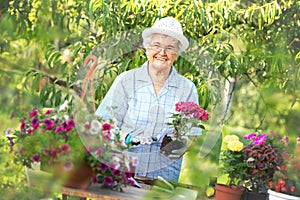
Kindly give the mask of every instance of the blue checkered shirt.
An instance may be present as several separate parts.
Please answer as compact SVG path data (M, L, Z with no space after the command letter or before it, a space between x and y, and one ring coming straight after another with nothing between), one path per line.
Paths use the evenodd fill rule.
M121 130L127 133L139 134L140 136L151 137L156 137L160 142L165 134L170 134L173 132L173 128L165 124L170 121L171 114L175 112L175 105L177 102L186 101L198 103L198 95L196 87L191 81L176 72L174 66L168 78L163 87L158 94L156 94L148 72L148 61L140 67L120 74L115 80L100 105L96 111L96 115L105 119L114 117L116 119ZM146 148L148 152L143 152L139 163L143 163L143 167L140 171L144 176L146 172L157 170L160 162L163 166L159 167L162 168L170 163L159 158L153 158L153 155L150 156L151 148ZM201 135L201 129L194 129L188 134L193 135ZM113 107L115 109L109 109Z

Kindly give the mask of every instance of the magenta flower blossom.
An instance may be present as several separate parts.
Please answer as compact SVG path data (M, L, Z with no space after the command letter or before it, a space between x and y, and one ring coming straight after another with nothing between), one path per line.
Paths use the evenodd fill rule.
M72 130L75 124L73 120L69 120L71 121L67 121L63 122L64 130L66 132L68 132Z
M44 122L45 127L46 125L46 130L52 130L54 126L54 124L52 120L50 119L45 119Z
M37 115L38 113L37 109L35 108L33 111L28 113L29 117L31 118Z
M71 151L71 147L67 144L64 144L60 146L61 153L62 152L70 152Z
M25 126L26 124L23 120L20 125L20 130L23 131L25 130Z
M40 126L38 118L33 118L31 122L32 126L34 130L38 128Z
M48 109L47 111L46 109L45 115L49 115L54 111L52 109Z
M74 120L70 119L72 120L67 121L67 124L72 127L75 127L75 123Z
M58 134L64 131L64 126L58 126L55 131L55 134Z
M111 129L111 125L109 123L105 123L102 125L102 129L105 131L110 131Z
M112 185L114 181L112 177L110 176L108 176L104 178L104 182L107 186L111 186Z
M267 134L263 134L259 136L258 136L254 139L254 143L255 145L259 145L264 144L265 141L267 137Z
M41 160L40 155L38 154L34 154L31 158L32 161L35 162L40 162Z
M249 140L251 140L256 137L257 134L255 133L251 133L246 135L245 134L244 139Z
M27 129L26 130L27 135L28 134L32 133L33 130L29 128Z
M99 168L102 172L105 172L108 168L108 166L104 163L100 163Z
M96 152L96 155L98 155L102 153L103 151L103 149L102 148L98 148Z

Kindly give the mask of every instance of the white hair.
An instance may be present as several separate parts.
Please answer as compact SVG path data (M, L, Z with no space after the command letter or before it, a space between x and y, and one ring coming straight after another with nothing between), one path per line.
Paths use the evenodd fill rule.
M153 35L156 34L162 35L164 34L154 33L144 38L143 42L143 46L145 49L149 48L150 44L152 40ZM178 53L180 54L182 52L181 49L182 43L181 45L180 41L170 36L166 35L163 35L170 38L171 38L175 41L178 42Z

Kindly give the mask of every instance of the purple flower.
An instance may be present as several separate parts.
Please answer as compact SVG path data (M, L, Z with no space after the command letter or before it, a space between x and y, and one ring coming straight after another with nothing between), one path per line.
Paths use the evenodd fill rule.
M45 119L44 122L45 127L46 125L46 130L52 130L54 126L53 125L53 121L49 119Z
M102 172L105 172L108 168L108 166L104 163L100 163L99 168Z
M32 161L35 162L40 162L41 159L39 154L34 154L31 158Z
M33 118L31 122L32 126L34 130L38 128L39 127L39 123L38 118Z
M265 141L267 137L267 134L263 134L259 136L258 136L254 139L254 143L255 145L259 145L264 144Z
M114 168L113 169L112 167L111 172L114 174L112 175L119 176L121 175L121 171Z
M67 124L72 127L75 127L75 124L74 119L73 121L72 119L68 121Z
M264 164L262 162L258 162L257 165L258 168L264 168Z
M256 137L257 134L255 133L251 133L249 134L244 136L244 139L249 140L251 140Z
M107 186L111 186L112 185L114 181L112 177L110 176L108 176L104 178L104 182Z
M72 130L73 128L72 123L69 123L69 121L65 121L64 123L63 121L64 131L67 132L68 132Z

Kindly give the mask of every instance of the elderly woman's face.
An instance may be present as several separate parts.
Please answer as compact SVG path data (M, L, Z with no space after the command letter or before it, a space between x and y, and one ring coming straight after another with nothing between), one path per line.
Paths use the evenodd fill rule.
M158 70L169 69L172 65L174 61L178 58L179 45L177 40L165 35L158 34L154 34L151 36L151 40L148 48L146 54L151 66L157 68Z

